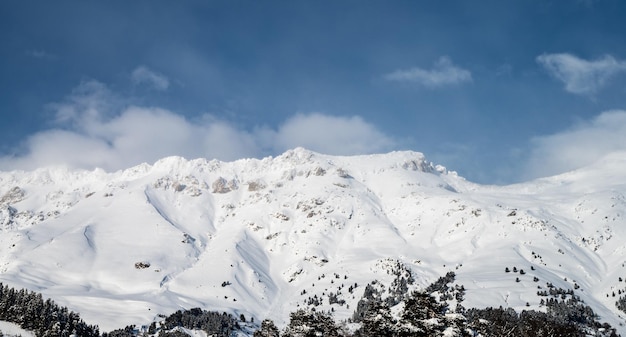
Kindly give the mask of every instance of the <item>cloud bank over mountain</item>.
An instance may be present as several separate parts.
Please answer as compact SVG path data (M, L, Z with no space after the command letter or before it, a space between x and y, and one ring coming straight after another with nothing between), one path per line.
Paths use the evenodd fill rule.
M622 110L605 111L590 121L582 121L568 130L550 135L536 137L531 140L531 148L528 160L526 164L525 177L534 178L552 175L576 169L590 164L613 152L626 151L626 111Z
M390 151L397 142L392 137L385 134L359 116L335 116L319 113L298 113L285 120L276 128L260 125L248 130L208 114L193 120L171 111L157 107L125 106L124 100L97 81L88 81L81 84L61 103L51 105L56 118L54 127L31 135L24 143L22 152L12 156L6 156L0 159L0 170L31 169L44 166L59 165L90 169L98 167L107 170L117 170L145 162L152 163L161 158L174 155L190 158L204 157L225 160L233 160L245 157L259 157L280 153L288 149L300 146L328 154L344 155L363 154ZM132 76L164 90L168 86L147 69L137 67Z
M303 147L317 152L334 155L349 155L379 153L408 148L421 149L418 144L407 146L412 141L389 133L360 115L334 115L321 112L296 112L274 125L260 124L245 127L231 120L208 113L201 114L191 118L170 109L138 103L131 94L127 95L116 92L105 84L95 80L82 81L60 102L47 104L52 116L48 128L30 135L22 142L21 147L11 154L0 157L0 170L33 169L40 167L58 165L87 169L102 168L108 171L115 171L145 162L152 163L164 157L175 155L190 158L202 157L227 161L243 158L258 158L275 155L296 147ZM508 181L519 181L553 175L588 165L612 152L626 151L626 110L608 110L587 120L582 119L562 131L531 137L523 147L514 149L516 164L511 164L511 158L503 158L500 164L507 169ZM619 68L619 64L609 60L589 62L568 54L545 54L537 58L564 80L567 90L583 93L595 92ZM452 64L448 58L441 58L432 70L415 68L386 75L388 80L415 82L431 87L458 84L472 80L471 73ZM144 66L137 66L129 76L134 86L156 91L168 91L171 83L167 76ZM426 153L427 157L434 158L458 157L457 164L481 149L458 145L453 151L444 146L441 153ZM589 84L596 86L583 88L581 83L588 77L597 79ZM454 171L458 167L447 167Z

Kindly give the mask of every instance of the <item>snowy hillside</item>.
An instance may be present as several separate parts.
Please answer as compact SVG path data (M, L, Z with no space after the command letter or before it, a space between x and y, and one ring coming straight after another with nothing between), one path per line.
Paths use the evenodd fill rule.
M421 153L403 152L365 156L341 157L318 154L299 148L277 157L224 162L172 157L114 173L47 168L29 172L0 172L0 282L37 291L78 312L89 324L99 324L102 331L150 322L159 314L169 314L181 308L199 307L253 317L258 322L267 317L283 325L293 310L311 305L311 298L322 298L320 309L333 310L336 319L350 318L366 284L374 280L392 282L396 268L408 269L421 287L450 271L457 273L456 283L466 286L466 307L509 306L518 309L543 309L537 292L551 283L557 288L572 289L601 316L624 335L624 315L614 304L626 289L626 176L626 153L617 153L584 169L557 176L505 187L476 185L427 161Z

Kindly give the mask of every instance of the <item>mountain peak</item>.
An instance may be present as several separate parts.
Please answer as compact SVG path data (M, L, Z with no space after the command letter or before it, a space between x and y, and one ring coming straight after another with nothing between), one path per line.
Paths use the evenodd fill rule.
M109 174L102 171L40 170L33 172L0 172L0 282L36 290L77 312L88 322L98 324L105 330L148 322L158 314L168 314L180 308L200 307L284 323L294 309L311 306L315 295L318 310L333 311L338 319L350 318L367 283L377 280L384 284L393 282L393 269L399 266L424 286L452 269L466 289L468 307L500 306L541 309L536 287L548 282L564 289L581 286L580 296L611 324L619 327L620 313L609 294L625 287L617 282L623 270L626 208L623 180L590 173L569 176L569 183L541 181L502 187L473 185L427 160L422 153L408 151L352 156L331 156L296 147L274 158L244 159L230 162L172 157ZM504 269L524 266L528 273L517 282ZM616 171L623 157L613 156L606 163ZM593 188L593 182L602 181L603 189Z

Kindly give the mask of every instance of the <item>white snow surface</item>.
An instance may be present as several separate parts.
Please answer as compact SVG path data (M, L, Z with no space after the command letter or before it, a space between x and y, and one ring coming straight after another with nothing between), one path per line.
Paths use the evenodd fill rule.
M26 337L35 337L35 334L29 331L23 329L16 324L4 321L0 321L0 332L2 332L4 336L9 337L17 336Z
M626 263L626 153L615 153L589 167L561 175L509 186L485 186L472 183L426 160L421 153L405 152L359 156L329 156L298 148L274 158L246 159L230 162L172 157L113 173L52 168L29 171L0 172L0 282L37 291L80 314L85 321L107 331L131 324L149 324L157 315L197 307L253 317L257 323L268 317L281 326L287 323L290 312L306 307L305 300L315 295L325 299L319 309L333 310L337 320L350 317L367 283L374 280L391 283L390 266L401 261L413 274L420 288L453 270L457 274L457 283L466 286L465 307L500 306L542 310L537 290L548 282L565 289L581 288L575 292L605 320L625 334L624 314L617 309L611 293L626 290ZM337 291L347 305L329 304L326 294ZM504 271L505 267L523 269L525 274ZM356 283L358 287L350 294L346 288Z

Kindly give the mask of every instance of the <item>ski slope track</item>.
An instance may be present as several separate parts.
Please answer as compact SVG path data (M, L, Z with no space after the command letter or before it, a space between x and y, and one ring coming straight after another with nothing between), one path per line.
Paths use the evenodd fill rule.
M625 316L614 304L626 287L626 274L626 153L615 153L588 167L561 175L508 186L487 186L471 183L444 168L428 162L420 152L400 152L362 156L329 156L298 148L274 158L246 159L230 162L172 157L113 173L52 168L29 171L0 172L0 282L37 291L78 313L90 324L98 324L102 331L151 322L157 315L197 307L253 317L257 323L267 317L284 326L291 312L308 306L307 299L314 296L324 299L317 310L333 310L337 320L350 318L367 283L373 281L392 282L392 269L399 263L411 272L420 288L451 271L457 273L456 283L466 286L465 307L507 306L520 310L528 309L545 310L536 291L549 282L560 288L573 289L604 320L626 335ZM341 303L328 303L328 293L336 294ZM506 267L525 270L525 274L504 271Z

